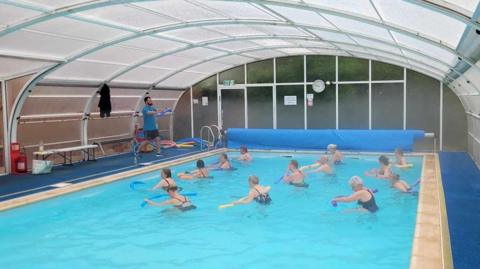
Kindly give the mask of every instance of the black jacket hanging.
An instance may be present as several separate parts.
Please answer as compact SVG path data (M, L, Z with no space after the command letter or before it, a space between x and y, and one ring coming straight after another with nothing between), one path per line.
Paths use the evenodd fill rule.
M111 107L110 94L110 89L108 85L106 84L104 84L99 92L100 96L100 98L98 106L100 109L100 117L102 118L106 117L110 117L110 113L112 109Z

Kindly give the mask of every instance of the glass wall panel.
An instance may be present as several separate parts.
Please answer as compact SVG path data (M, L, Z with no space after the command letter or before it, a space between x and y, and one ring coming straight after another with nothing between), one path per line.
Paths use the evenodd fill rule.
M444 85L443 92L443 151L467 151L467 123L465 111L463 106L458 97L451 89Z
M286 129L291 128L304 129L304 85L290 85L288 86L277 86L277 128L280 129L284 128ZM285 105L290 102L291 105ZM296 105L295 102L295 97L296 99Z
M404 78L404 68L402 67L386 63L376 61L372 61L372 80L376 81L377 80L403 80Z
M372 85L372 129L403 129L403 107L404 97L403 83L395 83L383 84L376 83Z
M184 92L184 93L180 98L175 109L174 114L174 140L183 139L181 138L191 137L191 107L190 90L189 90Z
M273 87L248 87L247 92L248 124L248 128L273 128Z
M339 86L338 97L339 101L339 105L338 109L339 113L339 129L369 129L369 101L368 84L344 84Z
M434 132L438 140L439 134L440 88L439 81L427 76L411 70L407 70L407 91L406 114L407 118L406 121L407 129L418 129L423 130L426 132ZM416 143L416 150L432 149L432 141L426 139L423 141Z
M235 82L235 84L243 84L245 79L244 72L244 65L243 65L236 67L219 73L219 84L223 84L223 81L226 80L234 80Z
M269 60L265 60L247 64L247 79L248 83L273 83L273 59L267 59Z
M335 56L317 55L306 55L307 75L307 82L312 82L318 79L325 81L336 81L335 68Z
M335 85L328 85L322 93L315 93L313 90L311 85L307 85L307 116L308 120L307 123L308 129L336 129L336 97ZM308 94L313 94L313 105L311 106L308 105Z
M368 60L364 59L348 57L338 57L338 63L339 81L369 81L369 67Z
M225 89L221 91L221 108L222 124L222 128L226 129L231 128L245 128L245 93L244 89Z
M277 83L298 82L304 82L304 56L292 56L290 57L284 57L276 59L276 73L277 71L276 77Z
M217 114L218 116L217 107L217 87L216 76L212 76L200 82L193 87L193 100L194 122L194 129L195 137L200 137L200 130L202 126L209 125L217 125L218 121ZM209 101L204 103L203 100Z

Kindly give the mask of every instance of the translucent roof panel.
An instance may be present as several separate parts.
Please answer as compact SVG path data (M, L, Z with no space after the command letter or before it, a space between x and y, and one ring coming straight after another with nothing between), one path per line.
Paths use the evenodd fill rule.
M386 44L381 42L373 41L374 40L358 37L354 37L353 39L359 44L366 47L371 47L373 51L374 50L376 49L390 52L394 54L401 55L403 55L401 51L398 47Z
M198 28L188 28L169 31L158 35L160 36L164 36L172 38L179 39L184 41L193 43L198 42L202 42L210 40L218 39L226 37L224 34L219 33L200 28L196 27Z
M247 19L270 20L278 20L266 11L262 9L255 5L250 4L245 2L235 2L213 1L203 1L201 5L205 5L208 8L214 10L231 18L240 19Z
M200 47L197 47L199 48L194 48L180 52L179 52L174 55L178 56L189 57L199 59L201 54L201 58L210 58L218 56L219 56L226 53L222 52L221 52L211 49L204 48Z
M50 74L46 77L47 79L66 80L76 80L99 81L103 81L107 78L111 76L116 72L122 69L125 66L93 62L75 61L71 63L62 67Z
M145 65L145 66L154 67L165 69L172 69L170 70L180 69L191 64L199 61L200 60L194 58L188 57L177 56L169 55L150 62Z
M285 40L279 39L259 39L257 40L252 40L252 42L257 44L261 46L267 47L274 46L290 46L293 44Z
M348 32L357 33L357 34L371 37L391 42L393 42L388 31L385 28L371 24L359 21L338 16L328 15L325 14L324 17L326 18L335 25L341 30L348 33Z
M203 28L208 29L209 29L225 34L225 35L237 37L238 36L247 36L262 35L266 34L264 32L260 31L246 25L216 25L214 26L207 26Z
M97 61L114 63L123 64L130 64L140 60L144 58L150 57L154 55L154 52L148 52L143 50L127 48L123 47L112 46L97 51L86 56L81 59Z
M161 37L153 36L144 36L138 38L132 39L119 43L119 46L125 46L160 52L165 52L187 46L185 43L179 42L163 39Z
M55 19L50 20L36 24L28 28L34 30L68 37L79 38L96 41L104 41L112 39L116 37L128 34L129 32L116 29L109 27L102 26L97 24L89 23L74 19L64 17L60 17ZM59 27L60 24L63 27Z
M442 0L444 1L455 5L465 9L469 11L473 14L473 13L476 9L479 3L479 0Z
M281 52L269 49L263 49L265 50L260 50L252 51L242 54L248 57L252 57L260 59L265 59L269 58L286 56L286 54Z
M283 49L279 49L277 50L283 53L291 55L306 54L312 54L313 52L307 49L303 48L285 48Z
M11 5L0 3L0 25L6 26L9 25L13 25L17 23L21 22L29 18L31 18L37 16L41 14L41 12L29 9L18 7Z
M112 81L116 83L133 83L146 84L150 84L162 77L172 72L172 70L155 68L144 67L140 67L132 70L120 76Z
M230 55L218 59L215 61L232 65L237 65L242 64L253 61L254 59L255 58L241 56L239 55Z
M37 61L24 59L12 58L0 57L0 79L11 78L15 76L19 76L28 73L32 73L52 65L55 63L49 62Z
M323 55L333 55L344 56L348 56L348 54L343 51L338 50L322 49L310 48L308 49L316 54Z
M148 1L143 3L141 2L134 4L154 11L163 14L170 16L182 21L192 21L210 19L223 19L228 18L220 14L201 7L188 2L183 0L168 0L164 1Z
M409 28L424 35L433 37L453 47L457 46L462 35L466 27L465 23L426 8L404 1L378 0L374 0L373 2L379 11L384 21L407 28Z
M300 47L312 47L331 48L331 49L335 48L331 43L327 42L320 41L318 40L314 41L306 40L300 40L302 39L297 40L291 39L293 40L289 40L289 43L293 44Z
M319 15L316 12L312 11L305 10L279 6L275 6L271 5L269 7L288 19L297 23L308 25L316 26L324 28L334 28L334 26Z
M72 6L80 4L85 2L85 0L23 0L20 2L24 2L29 4L40 8L44 8L50 10L54 10L59 8Z
M305 33L305 32L298 29L298 28L286 26L254 26L253 28L257 30L265 33L270 35L274 35L297 36L306 36L310 37L311 36Z
M122 5L114 5L85 11L78 13L79 16L110 23L125 27L129 27L140 30L171 24L178 22L178 20L155 14L146 10L143 10L134 6Z
M305 3L336 10L350 13L367 17L370 17L374 19L379 20L378 16L374 9L371 5L369 0L311 0L303 0Z
M207 77L207 75L203 73L199 73L187 72L183 71L185 72L180 72L157 84L157 87L161 87L186 88Z
M398 43L403 45L414 50L416 50L432 57L441 59L452 66L456 64L457 60L457 56L451 52L447 50L426 42L406 35L392 31L393 36L394 36Z
M94 45L96 43L82 40L65 38L31 31L22 30L11 33L0 38L0 51L12 51L25 54L52 57L64 58Z
M350 43L354 44L355 42L345 34L336 32L325 31L321 30L312 30L312 32L323 40L340 42L345 43Z
M230 68L234 66L227 64L219 62L211 61L212 62L208 62L201 64L197 65L189 69L189 71L200 72L208 74L211 73L215 73L219 71L225 70Z
M253 42L247 41L234 41L230 42L226 42L212 45L210 45L210 47L217 48L230 51L236 51L244 49L249 49L259 47L259 45Z

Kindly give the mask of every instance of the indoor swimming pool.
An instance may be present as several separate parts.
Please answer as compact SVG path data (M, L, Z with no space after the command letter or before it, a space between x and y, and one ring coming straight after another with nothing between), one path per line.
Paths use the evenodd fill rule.
M290 160L295 159L302 165L311 164L319 158L319 154L277 153L265 153L253 152L254 160L248 164L232 161L235 171L210 171L211 179L187 181L174 178L183 191L198 194L190 197L197 209L182 213L155 207L141 207L142 199L162 193L129 188L132 182L143 181L148 188L159 181L159 172L149 173L11 210L0 212L0 238L1 268L210 268L348 268L353 266L360 269L399 268L409 268L417 212L418 196L398 192L386 181L364 176L364 172L378 166L377 156L369 155L345 156L345 164L334 167L335 175L311 174L305 179L310 188L299 188L281 183L275 183L284 172ZM331 198L352 193L347 180L354 175L361 175L367 188L379 190L375 195L380 211L373 213L351 212L357 203L331 205ZM270 192L272 203L266 206L253 203L219 210L218 206L240 198L248 193L247 177L253 173L260 178L260 184L273 186ZM408 183L413 184L421 177L423 157L407 157L414 167L407 169L392 168ZM195 169L195 161L171 167L173 174ZM218 156L212 156L204 160L207 164L215 162ZM228 152L233 160L238 152Z

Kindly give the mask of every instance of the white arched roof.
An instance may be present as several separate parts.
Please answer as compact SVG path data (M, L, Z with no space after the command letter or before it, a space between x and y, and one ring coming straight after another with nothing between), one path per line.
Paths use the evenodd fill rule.
M44 80L98 83L107 82L147 86L185 88L217 72L245 63L267 58L304 54L318 54L341 55L366 58L397 64L448 82L458 83L469 80L453 68L461 61L471 66L469 73L478 74L480 69L468 55L462 55L457 49L466 30L480 27L474 16L479 0L297 0L171 0L155 1L29 0L13 1L0 1L0 78L7 79L42 70L47 70ZM458 95L479 93L475 83L466 83L469 88L457 86L454 90Z

